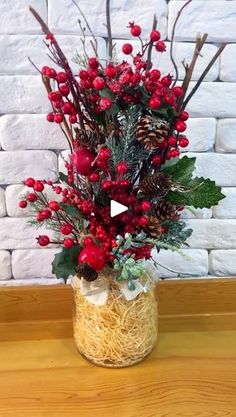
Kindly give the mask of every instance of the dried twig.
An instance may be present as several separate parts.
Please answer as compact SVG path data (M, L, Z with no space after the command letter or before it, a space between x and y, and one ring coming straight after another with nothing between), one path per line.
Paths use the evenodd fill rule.
M146 60L147 65L147 69L150 69L152 65L151 58L153 46L153 42L150 42L150 44L147 51L147 62ZM153 19L152 31L154 31L156 29L157 25L157 21L156 14L154 14Z
M113 53L112 37L111 26L110 6L110 0L106 0L106 24L107 28L108 42L108 55L109 61L112 61Z
M221 45L218 50L209 63L201 75L196 83L196 84L192 90L189 94L184 101L182 105L182 109L184 109L187 105L190 100L197 90L207 74L226 46L226 44L221 44Z
M177 14L176 18L173 25L171 37L170 48L170 55L171 61L174 67L175 73L175 80L173 84L173 86L175 85L178 79L178 68L173 55L173 47L175 32L178 21L182 13L186 6L190 4L192 1L193 0L188 0L180 9Z
M72 0L72 1L75 6L79 11L79 12L83 18L87 28L89 30L90 34L93 39L93 44L92 42L93 47L96 57L98 57L97 46L97 39L96 39L94 34L85 15L80 7L75 0Z

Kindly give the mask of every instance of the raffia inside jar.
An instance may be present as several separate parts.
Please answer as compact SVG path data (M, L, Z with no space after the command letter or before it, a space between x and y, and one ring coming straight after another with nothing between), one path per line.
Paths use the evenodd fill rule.
M79 352L91 362L101 366L112 367L123 367L132 365L141 361L153 350L157 339L157 304L155 296L154 285L146 292L141 292L137 297L130 301L126 300L121 293L118 285L114 280L110 280L108 297L107 302L103 305L96 305L89 302L81 292L81 281L77 276L73 282L75 302L74 317L74 338Z

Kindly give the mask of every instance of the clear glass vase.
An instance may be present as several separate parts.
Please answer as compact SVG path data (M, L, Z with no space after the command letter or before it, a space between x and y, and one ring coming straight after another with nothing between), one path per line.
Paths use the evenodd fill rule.
M74 339L79 352L83 356L89 361L100 366L117 368L130 366L142 361L153 349L157 341L158 327L157 301L155 295L155 285L149 279L149 283L147 291L141 292L132 300L127 300L121 292L119 286L115 280L113 270L105 270L100 273L98 279L89 284L90 291L85 296L82 287L82 280L78 277L74 277L73 281L74 297L74 312L73 317ZM104 305L95 305L91 300L98 294L103 297L107 290L107 297Z

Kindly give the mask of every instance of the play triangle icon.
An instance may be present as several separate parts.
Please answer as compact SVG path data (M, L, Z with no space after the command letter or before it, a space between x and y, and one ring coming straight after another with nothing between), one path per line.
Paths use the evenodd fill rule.
M111 217L114 217L128 210L128 207L114 200L111 200L110 205L110 213Z

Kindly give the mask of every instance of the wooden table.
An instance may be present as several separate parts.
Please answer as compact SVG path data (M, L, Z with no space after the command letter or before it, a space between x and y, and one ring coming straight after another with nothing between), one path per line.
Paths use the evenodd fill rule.
M69 287L50 287L5 288L0 291L0 417L171 417L236 417L236 279L228 280L217 280L208 281L202 280L161 282L158 289L160 309L160 335L157 349L143 362L133 367L122 369L107 369L94 366L83 360L77 352L71 335L72 329L70 316L72 294Z

